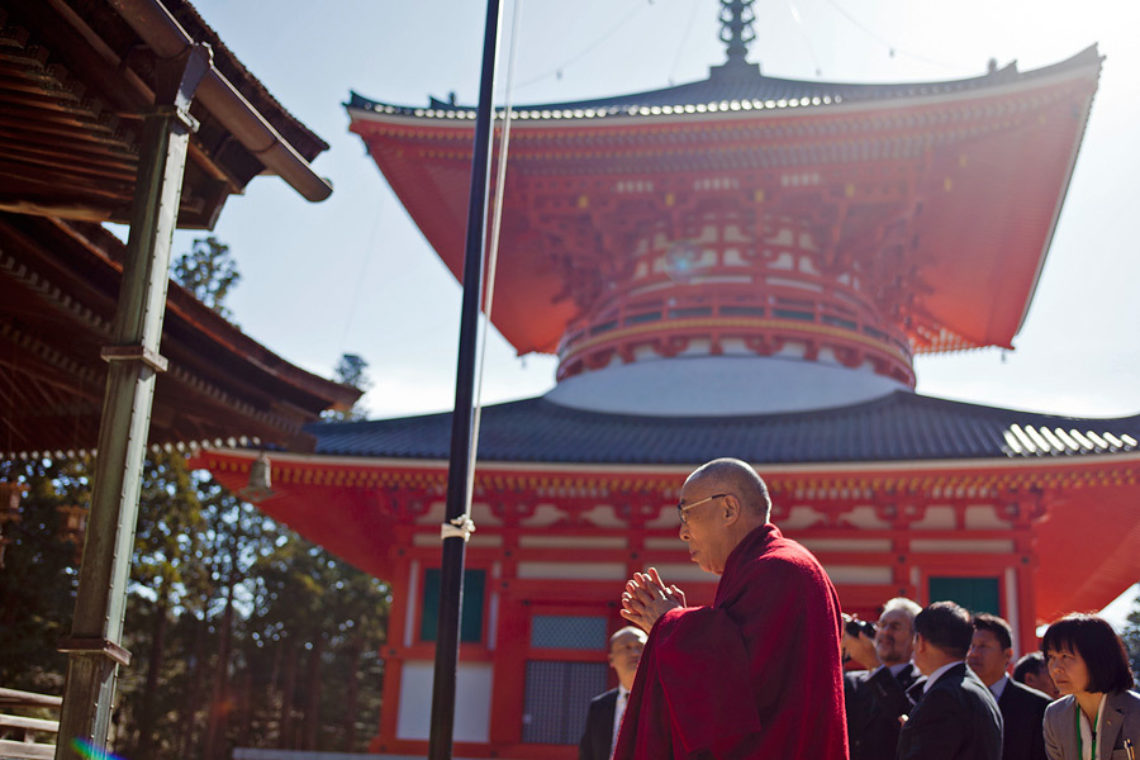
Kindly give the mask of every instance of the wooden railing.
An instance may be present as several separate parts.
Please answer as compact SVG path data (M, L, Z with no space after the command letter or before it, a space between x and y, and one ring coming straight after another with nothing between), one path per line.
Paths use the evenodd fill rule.
M63 700L59 697L4 688L0 688L0 760L49 760L55 756L55 742L59 727L59 721L8 714L12 708L27 707L44 707L59 711Z

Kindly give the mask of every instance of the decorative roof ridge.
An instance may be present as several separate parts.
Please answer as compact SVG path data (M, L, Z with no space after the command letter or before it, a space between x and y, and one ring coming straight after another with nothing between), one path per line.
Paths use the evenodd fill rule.
M318 430L325 432L349 429L360 429L364 430L392 423L410 423L434 419L450 419L453 412L449 410L435 412L429 412L401 417L392 417L358 420L331 421L323 419L306 425L306 429ZM504 409L510 407L524 407L543 401L543 397L539 396L483 406L483 410L492 409Z
M1104 59L1095 43L1067 59L1028 71L1018 71L1016 61L982 75L952 80L887 83L857 83L787 79L762 75L758 65L736 66L721 65L710 67L710 78L658 89L585 100L512 105L514 112L567 112L566 117L577 116L574 111L596 111L585 116L602 116L622 114L628 109L649 106L681 106L723 101L774 100L793 100L798 105L832 105L851 100L866 101L967 91L1044 78L1054 74L1093 65L1097 65L1097 74ZM456 105L452 97L445 101L431 96L427 106L403 106L371 99L351 89L349 101L343 104L347 110L362 110L404 115L474 118L475 106Z
M555 413L580 418L590 418L612 422L626 420L642 424L658 422L665 425L741 423L772 423L803 420L869 411L892 406L905 406L969 412L995 417L1019 417L1022 421L1033 424L1051 421L1062 423L1113 423L1140 422L1140 414L1118 417L1078 417L992 406L919 394L905 390L897 390L879 398L848 405L801 411L727 416L708 415L670 416L632 414L587 410L564 406L539 396L486 406L483 410L517 411L532 406L542 407ZM361 431L396 423L411 423L434 419L439 420L451 419L451 410L410 416L354 421L331 422L321 421L305 425L306 432L330 432L354 429Z

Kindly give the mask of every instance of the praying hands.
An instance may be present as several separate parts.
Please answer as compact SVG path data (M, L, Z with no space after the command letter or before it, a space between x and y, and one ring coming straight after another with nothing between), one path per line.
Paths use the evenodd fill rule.
M684 592L675 585L665 586L655 568L650 567L647 573L635 573L627 583L621 596L622 616L648 633L660 617L672 609L687 606Z

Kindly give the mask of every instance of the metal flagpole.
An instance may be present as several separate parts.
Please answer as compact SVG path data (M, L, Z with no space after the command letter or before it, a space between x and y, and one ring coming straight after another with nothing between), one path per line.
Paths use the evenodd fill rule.
M466 542L470 524L467 515L469 471L469 452L472 445L473 419L473 394L476 359L478 316L482 297L485 224L491 154L494 74L500 17L500 0L487 0L484 45L467 220L462 303L446 507L447 523L443 525L440 601L434 676L429 760L450 760L452 751L460 622Z

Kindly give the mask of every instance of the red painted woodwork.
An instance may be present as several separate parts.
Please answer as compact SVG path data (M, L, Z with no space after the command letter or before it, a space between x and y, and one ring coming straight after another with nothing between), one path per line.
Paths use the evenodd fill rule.
M950 539L1013 540L1014 554L969 554L971 566L1030 568L1037 579L1018 591L1033 594L1035 602L1028 610L1035 622L1046 622L1071 610L1100 609L1140 576L1140 556L1133 550L1140 538L1140 515L1120 510L1119 504L1140 503L1140 455L1132 453L1105 458L1042 458L976 467L969 462L891 465L887 463L788 468L765 474L775 501L773 521L779 524L798 506L809 506L822 515L814 525L785 531L797 540L879 538L894 542L892 552L817 552L825 564L899 565L892 586L842 589L843 602L858 607L879 604L886 589L910 587L910 567L949 569L964 564L961 554L907 552L908 541ZM324 459L279 453L271 457L274 495L258 507L362 569L386 579L400 579L411 559L438 560L436 544L413 545L413 535L438 538L438 522L414 523L442 501L447 468L443 462L385 462L362 459ZM654 516L670 516L688 467L660 466L647 470L548 465L542 471L485 463L476 472L476 504L551 504L567 515L636 498ZM500 507L497 526L489 509L476 536L501 535L502 547L470 547L470 567L483 567L495 561L623 561L633 570L652 562L685 563L680 542L675 549L518 548L517 539L529 530L514 517L520 510ZM254 453L207 450L196 461L232 489L244 487ZM602 527L580 518L541 529L545 535L626 537L630 529ZM963 519L970 505L997 505L1012 525L1009 529L969 529ZM953 506L957 524L947 529L914 528L930 506ZM844 516L859 505L871 505L891 526L885 529L859 529ZM641 527L637 542L677 536L671 522L667 528ZM564 498L537 492L553 484L569 492ZM582 495L586 486L609 489L610 497Z
M520 353L558 351L560 342L630 283L635 247L650 234L663 234L670 245L691 240L706 215L734 218L745 233L745 255L763 259L764 231L784 219L812 233L819 269L832 279L843 273L861 276L880 319L905 334L914 351L941 351L988 345L1010 346L1034 289L1073 164L1099 73L1097 63L990 89L976 89L895 103L869 102L829 106L610 119L516 120L512 129L494 322ZM351 122L400 199L443 260L459 277L472 126L460 120L357 111Z
M927 604L927 581L932 575L997 578L1002 614L1016 618L1020 652L1036 646L1035 626L1074 609L1099 609L1140 574L1140 559L1133 550L1140 538L1140 517L1117 506L1140 499L1140 455L1134 452L1111 457L1045 458L994 463L953 462L795 466L764 474L774 495L774 522L798 520L804 506L814 509L815 521L787 526L784 533L806 543L829 542L815 552L827 568L891 568L889 583L836 582L845 609L873 619L884 600L902 594ZM616 612L620 581L554 581L519 578L520 563L620 563L628 574L650 565L686 565L673 514L687 466L625 468L550 464L539 468L505 464L482 464L475 479L477 531L468 550L468 567L487 570L484 641L461 646L461 663L491 663L494 674L488 744L456 742L456 753L469 757L574 758L573 746L527 744L521 741L525 667L529 658L603 662L601 651L528 649L531 615L538 613L605 615L611 632L623 624ZM439 565L438 539L446 474L445 462L322 458L293 454L274 454L271 459L274 495L258 507L361 568L391 581L393 592L389 639L380 650L386 661L385 706L371 751L410 754L426 752L426 742L396 739L404 662L432 660L433 644L419 641L419 602L425 569ZM254 452L206 451L196 460L230 488L240 488L246 481ZM1009 541L1013 552L918 551L918 542L948 540ZM994 505L1005 527L971 526L968 510L977 505ZM595 546L553 547L524 546L527 535L547 538L594 539ZM616 525L597 525L585 515L599 504L622 505ZM693 603L711 601L716 578L704 582L680 581ZM540 504L552 506L563 518L541 528L528 527ZM949 507L954 518L942 527L921 527L932 509ZM884 526L860 529L855 509L869 506ZM890 550L867 551L859 540L883 540ZM1012 572L1016 599L1010 599L1006 576ZM406 640L409 607L412 611L411 640Z
M657 107L605 118L575 109L530 110L512 126L493 320L518 352L558 353L558 380L612 365L687 353L775 355L865 369L914 387L913 354L1011 343L1022 322L1048 248L1099 77L1100 60L1093 51L1043 71L1003 74L880 100L718 103L691 109ZM833 575L844 607L872 619L885 600L902 594L926 604L930 577L997 579L1000 611L1015 620L1021 650L1034 646L1034 626L1070 610L1101 607L1140 575L1140 557L1128 550L1140 537L1140 517L1118 507L1140 496L1140 452L1090 456L780 466L764 473L774 498L773 522L809 546ZM484 640L461 646L461 663L492 663L488 743L456 742L455 753L469 757L574 758L575 747L523 743L527 661L602 662L602 651L531 649L531 621L534 614L592 615L616 630L622 578L649 565L690 571L673 510L689 466L556 464L480 463L475 476L474 517L479 527L467 549L468 567L487 570ZM398 711L409 662L431 660L432 645L418 639L424 571L438 563L447 463L431 460L308 457L272 454L274 494L258 506L358 567L392 582L394 600L386 658L385 708L373 751L422 755L427 742L398 739ZM473 124L457 110L352 107L352 125L404 206L454 275L460 277ZM208 450L197 461L232 489L245 485L253 453ZM677 580L695 604L711 601L716 578ZM559 563L558 572L599 572L607 579L536 576L539 563Z

